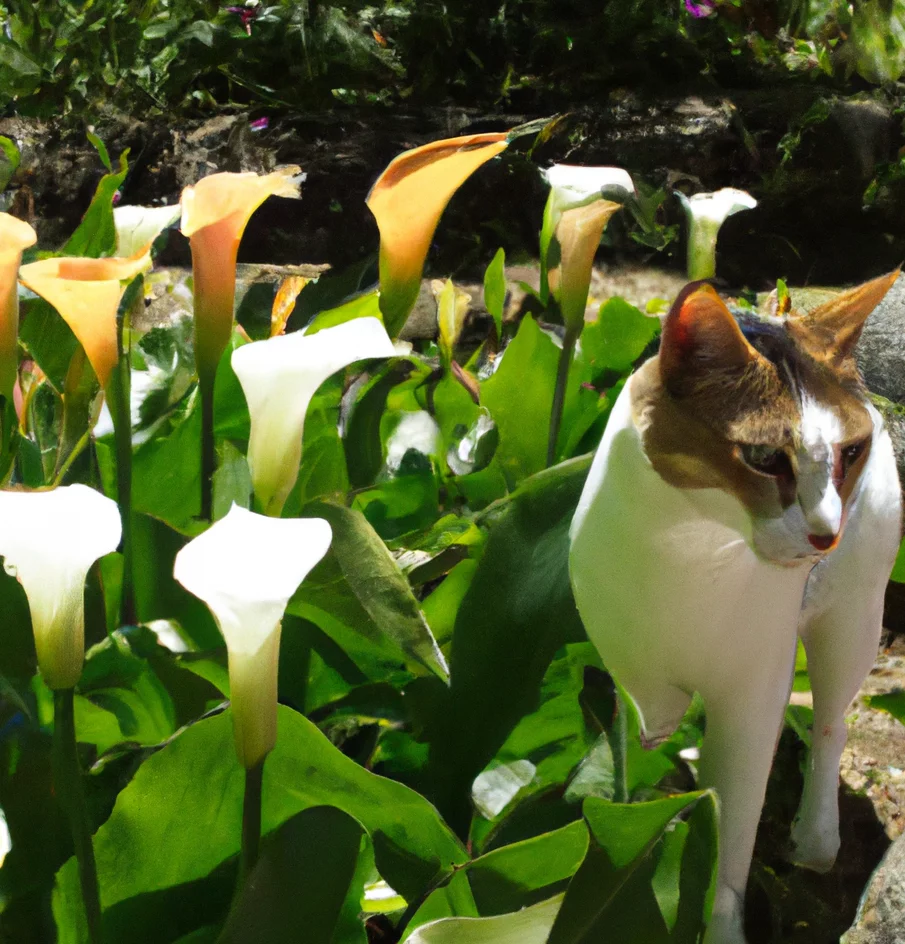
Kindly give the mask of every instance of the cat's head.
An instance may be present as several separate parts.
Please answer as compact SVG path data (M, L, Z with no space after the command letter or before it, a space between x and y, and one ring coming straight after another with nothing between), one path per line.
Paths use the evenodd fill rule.
M854 359L854 349L866 319L899 275L897 271L841 294L811 312L779 317L753 314L733 315L710 285L692 283L680 295L666 318L657 366L650 363L642 427L645 450L658 472L674 485L685 488L717 487L734 494L751 514L753 547L762 556L784 564L809 559L834 549L843 530L850 501L869 456L874 436L874 421Z

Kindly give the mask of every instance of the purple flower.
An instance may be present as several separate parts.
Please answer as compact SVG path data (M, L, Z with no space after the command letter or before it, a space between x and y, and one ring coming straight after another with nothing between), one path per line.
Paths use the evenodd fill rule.
M251 28L252 24L258 15L258 10L257 5L251 6L229 6L225 8L227 12L234 14L240 17L243 26L247 34L251 36Z
M704 18L710 16L714 11L716 0L685 0L685 8L694 18Z
M265 116L250 122L249 128L253 132L266 131L269 126L269 118Z

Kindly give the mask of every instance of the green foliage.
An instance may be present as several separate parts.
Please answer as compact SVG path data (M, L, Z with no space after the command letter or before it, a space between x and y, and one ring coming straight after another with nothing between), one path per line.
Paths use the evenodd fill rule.
M696 20L680 2L664 4L658 0L616 0L594 5L577 0L481 4L474 0L399 0L370 5L359 2L327 3L282 0L256 5L219 5L199 0L113 0L100 4L63 0L9 0L0 48L0 107L31 115L83 114L112 106L135 114L211 111L222 105L252 104L273 109L415 101L421 102L526 100L592 101L606 88L662 82L665 63L671 78L694 78L704 68L721 71L843 77L855 72L871 83L895 82L905 66L905 27L900 4L881 0L804 2L792 0L768 5L762 13L736 2L717 2L713 15ZM640 241L661 249L675 234L649 220Z

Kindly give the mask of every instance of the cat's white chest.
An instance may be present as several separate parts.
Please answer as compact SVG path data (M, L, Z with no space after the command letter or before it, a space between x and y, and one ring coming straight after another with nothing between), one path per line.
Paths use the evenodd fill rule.
M664 683L689 693L733 685L735 676L747 666L769 668L773 651L787 652L793 646L809 565L786 567L762 561L749 547L751 521L738 499L718 489L678 489L660 478L645 455L630 410L631 379L616 403L573 521L570 566L577 605L589 634L606 664L628 689Z

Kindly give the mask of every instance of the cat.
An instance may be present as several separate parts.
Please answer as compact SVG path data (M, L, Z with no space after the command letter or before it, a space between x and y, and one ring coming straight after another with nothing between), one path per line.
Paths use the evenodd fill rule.
M798 635L806 648L814 703L813 742L800 806L792 828L793 862L818 870L830 869L839 847L837 795L840 757L846 738L844 714L874 662L880 637L884 591L901 535L902 499L891 441L861 382L853 352L864 323L899 274L895 272L841 294L808 314L734 316L710 284L693 283L683 289L665 319L659 352L630 377L616 400L571 526L570 573L579 613L605 665L632 696L649 739L664 738L676 728L696 691L703 699L707 719L699 769L700 786L715 788L720 802L720 852L714 907L704 944L743 944L744 895L769 772L791 687Z

